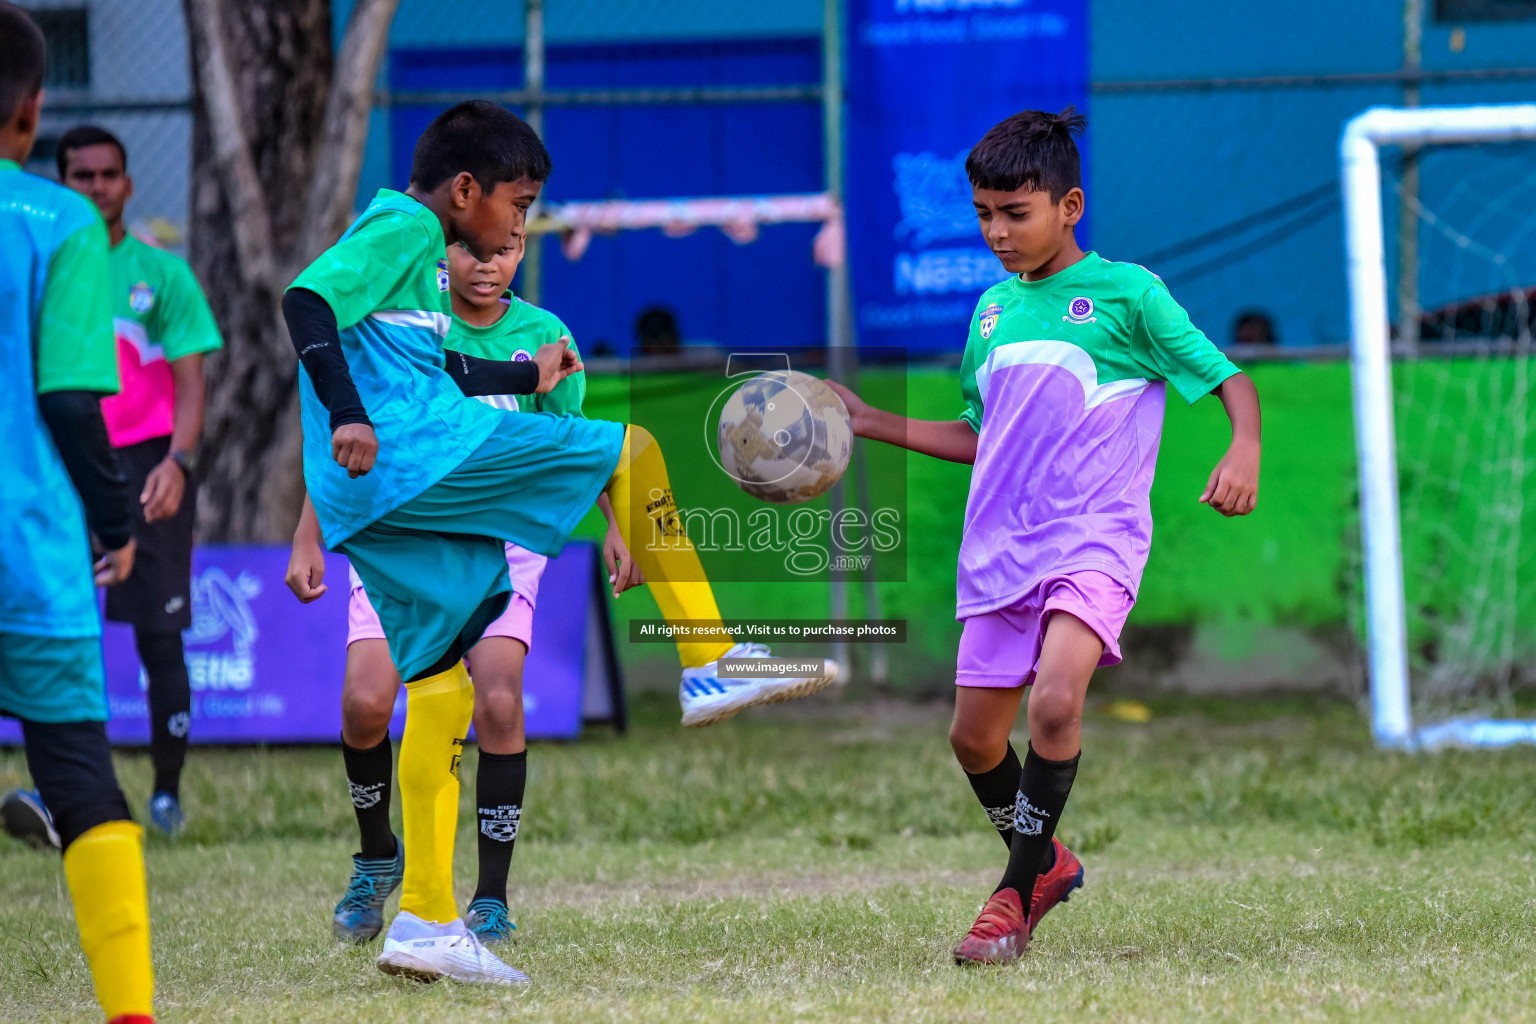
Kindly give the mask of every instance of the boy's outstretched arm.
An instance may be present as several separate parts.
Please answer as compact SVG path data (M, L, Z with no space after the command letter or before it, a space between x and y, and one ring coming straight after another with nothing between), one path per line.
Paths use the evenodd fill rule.
M1247 374L1238 373L1226 379L1215 391L1223 405L1232 425L1232 441L1226 453L1215 467L1199 500L1226 516L1248 515L1256 507L1261 451L1261 413L1256 388Z
M854 435L880 441L945 460L969 465L975 463L978 433L964 420L930 421L903 416L870 406L844 386L834 381L826 381L843 401L849 412Z
M377 456L378 442L349 370L340 342L336 314L320 294L303 288L290 288L283 297L282 309L292 343L320 401L330 414L333 457L354 479L370 471Z

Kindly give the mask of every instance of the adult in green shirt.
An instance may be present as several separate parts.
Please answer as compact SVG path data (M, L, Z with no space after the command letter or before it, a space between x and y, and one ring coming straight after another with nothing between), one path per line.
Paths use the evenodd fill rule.
M196 492L194 453L204 414L203 354L221 347L221 338L204 296L187 262L129 235L124 220L125 203L134 193L123 142L98 126L78 126L63 134L55 154L62 183L93 200L106 223L111 247L108 261L121 391L101 403L114 453L137 498L138 571L107 593L106 618L133 625L137 651L147 676L154 782L147 815L152 826L169 835L179 834L185 821L179 803L179 784L189 738L192 710L190 683L182 646L182 631L191 626L191 562Z

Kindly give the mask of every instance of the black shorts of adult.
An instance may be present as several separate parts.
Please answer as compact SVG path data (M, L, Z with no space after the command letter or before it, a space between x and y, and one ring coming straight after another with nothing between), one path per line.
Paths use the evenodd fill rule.
M105 616L112 621L127 623L140 630L152 632L180 632L191 626L191 566L197 485L193 477L187 478L182 502L175 516L147 524L143 507L138 500L150 472L163 461L171 448L169 435L113 449L121 469L128 481L134 505L137 547L134 568L127 580L107 590Z

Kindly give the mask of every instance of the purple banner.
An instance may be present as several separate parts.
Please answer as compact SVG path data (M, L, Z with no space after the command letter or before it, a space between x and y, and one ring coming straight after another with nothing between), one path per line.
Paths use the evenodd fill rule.
M301 605L286 588L287 547L206 547L195 550L193 569L193 624L183 635L192 692L192 743L334 743L340 734L340 698L346 658L348 575L345 558L327 555L328 593L309 606ZM611 670L603 595L596 588L596 547L585 542L572 544L546 567L534 615L534 643L523 672L526 727L529 738L575 738L580 734L585 706L588 719L622 716L622 708ZM103 633L110 718L108 732L113 744L144 745L150 740L146 686L129 626L107 622ZM0 744L20 743L20 730L15 721L0 719ZM401 691L391 732L398 737L403 724L405 694ZM587 685L603 691L584 694Z

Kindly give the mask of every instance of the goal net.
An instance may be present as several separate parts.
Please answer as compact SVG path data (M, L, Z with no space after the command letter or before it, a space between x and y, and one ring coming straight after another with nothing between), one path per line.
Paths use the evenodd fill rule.
M1368 644L1372 726L1378 743L1412 749L1536 742L1536 721L1520 721L1513 696L1524 667L1536 662L1536 533L1524 544L1526 518L1536 528L1536 463L1533 432L1532 308L1536 301L1536 105L1367 110L1348 124L1341 143L1351 314L1351 346L1359 472L1364 622ZM1400 315L1390 299L1386 257L1397 237L1388 237L1384 209L1413 218L1419 314ZM1417 187L1405 187L1399 161L1383 154L1416 153Z

